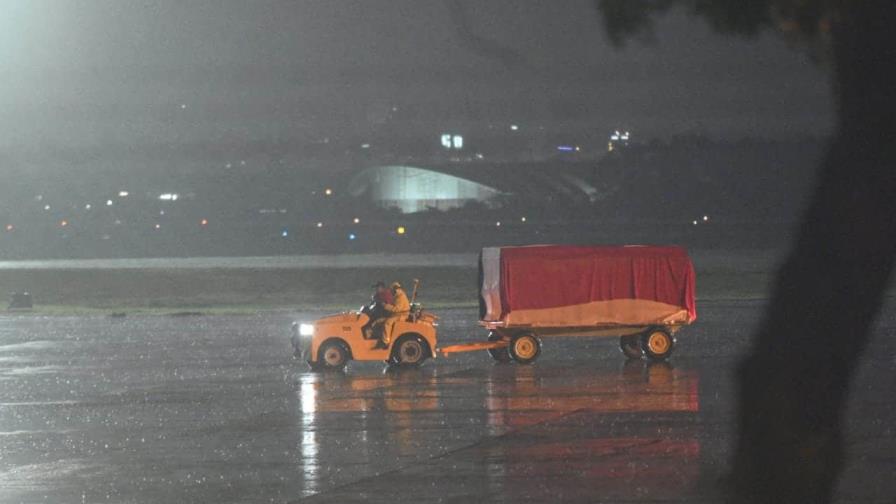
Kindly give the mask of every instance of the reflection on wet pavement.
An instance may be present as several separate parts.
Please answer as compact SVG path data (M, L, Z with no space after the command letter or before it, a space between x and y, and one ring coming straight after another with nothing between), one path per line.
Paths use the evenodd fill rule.
M647 497L656 490L665 498L683 495L698 477L700 447L694 432L699 403L697 371L633 361L611 371L581 368L498 365L443 374L435 367L388 372L378 377L360 374L308 376L301 381L302 411L322 416L317 425L355 425L365 434L362 445L342 442L338 435L323 437L316 453L331 453L343 450L373 465L371 473L381 475L316 496L310 501L343 502L364 496L385 502L414 496L417 501L437 500L451 494L460 499L518 500L528 498L551 501L568 497L607 496ZM383 430L364 423L372 415L382 419L386 426ZM366 458L368 446L375 446L379 460ZM315 494L321 486L311 480L304 490Z
M177 318L152 316L127 318L0 316L0 502L335 502L714 502L712 482L725 470L733 421L731 377L734 361L748 343L749 321L757 318L760 305L732 301L705 307L701 322L684 333L671 364L624 363L615 341L563 339L546 340L542 357L533 366L495 365L483 351L430 362L418 369L386 370L379 363L353 363L345 373L314 374L292 359L287 332L292 319L315 314ZM896 409L892 405L894 339L879 337L858 379L851 411L850 459L839 495L844 502L871 502L894 495ZM444 310L439 331L444 345L468 339L475 324L475 311ZM880 334L889 335L896 324L896 310L891 308L882 315Z

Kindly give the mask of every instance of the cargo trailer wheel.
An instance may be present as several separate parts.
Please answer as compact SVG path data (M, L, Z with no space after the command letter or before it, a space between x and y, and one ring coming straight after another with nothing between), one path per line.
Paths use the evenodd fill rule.
M659 328L652 328L641 335L641 348L646 356L651 360L656 361L661 361L667 359L671 354L674 346L675 340L665 329Z
M392 354L389 360L389 364L403 366L416 366L421 364L426 360L428 345L422 338L414 335L401 337L394 347Z
M317 370L340 370L345 367L349 358L348 352L344 345L338 341L328 341L322 345L318 353L318 361L311 366Z
M501 348L496 348L488 349L489 355L496 361L500 363L508 363L511 361L511 357L509 353L508 347L503 347ZM488 336L488 341L491 342L499 341L504 338L496 332L490 332Z
M540 354L541 346L541 342L534 334L528 333L524 333L513 336L508 347L508 351L513 360L520 364L529 364L535 361Z
M629 335L620 337L620 348L623 354L629 359L642 359L643 353L639 341L638 335Z

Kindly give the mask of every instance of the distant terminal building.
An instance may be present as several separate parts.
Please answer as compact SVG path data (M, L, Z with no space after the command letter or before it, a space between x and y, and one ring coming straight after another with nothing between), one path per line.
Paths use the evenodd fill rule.
M502 193L496 189L464 178L441 172L409 166L393 165L368 168L352 178L349 185L349 192L355 196L364 196L376 205L385 208L394 207L399 209L404 213L414 213L431 208L444 211L459 208L471 202L491 203Z
M539 202L571 204L592 202L597 196L597 189L589 181L594 170L593 163L560 162L524 163L446 163L434 163L426 168L401 165L377 166L363 169L350 179L348 189L352 196L365 199L382 208L397 208L404 213L413 213L433 209L444 211L460 208L474 202L494 208L513 200L535 204Z

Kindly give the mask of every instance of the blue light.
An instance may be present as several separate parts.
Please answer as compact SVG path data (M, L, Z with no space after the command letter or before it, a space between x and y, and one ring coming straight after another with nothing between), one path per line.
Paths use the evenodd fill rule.
M284 238L288 237L288 230L284 229L281 233L281 237L285 237Z
M561 146L557 146L557 150L567 152L571 152L575 150L575 147L566 145L559 145Z
M352 233L348 235L348 239L354 241L352 240L356 240L357 236L353 233Z

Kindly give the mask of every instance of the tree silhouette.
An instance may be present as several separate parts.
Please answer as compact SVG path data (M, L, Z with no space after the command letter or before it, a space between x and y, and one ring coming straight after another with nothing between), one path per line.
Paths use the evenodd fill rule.
M771 28L810 44L815 53L830 60L836 100L836 131L820 168L818 181L797 238L776 279L769 304L749 354L738 368L738 428L731 475L725 490L728 502L830 502L843 462L842 418L849 384L869 337L871 324L880 307L896 255L896 123L896 86L895 1L865 0L859 2L811 0L596 0L611 40L620 45L630 36L649 33L652 15L676 6L703 17L719 32L750 35Z

